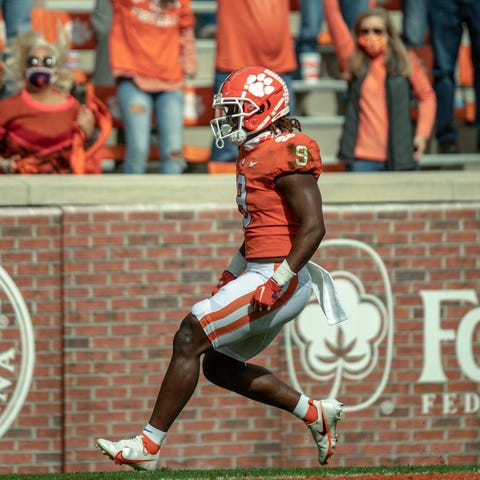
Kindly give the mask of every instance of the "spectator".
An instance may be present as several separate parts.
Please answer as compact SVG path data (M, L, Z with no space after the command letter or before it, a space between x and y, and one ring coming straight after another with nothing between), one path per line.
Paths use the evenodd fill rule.
M427 0L402 0L402 36L404 43L407 48L414 47L422 47L425 43L425 38L428 27L427 12Z
M430 40L432 45L434 58L433 69L434 87L438 103L438 108L436 118L436 137L440 153L458 153L458 135L454 121L455 71L460 45L464 31L463 26L466 25L470 36L471 52L474 71L474 86L477 106L475 121L477 133L477 148L480 152L480 110L478 106L480 99L480 2L476 0L427 0L428 21L430 30Z
M191 8L190 0L152 0L139 3L134 0L112 0L113 10L113 18L110 39L110 56L113 72L117 85L118 100L126 138L126 154L124 162L124 172L130 174L140 174L146 171L151 140L152 112L155 117L160 156L159 172L166 174L178 174L184 171L186 164L182 154L183 138L183 89L185 77L194 77L197 69L194 30L195 18Z
M111 0L96 0L92 16L92 22L95 34L96 41L95 58L92 82L96 85L110 85L114 83L110 62L109 45L109 39L113 14Z
M215 138L221 148L227 138L241 148L237 163L238 181L237 204L243 219L244 240L209 298L196 303L182 321L173 340L173 353L149 421L142 433L134 438L115 442L99 438L97 445L103 453L118 463L140 470L155 470L163 443L170 428L191 397L197 385L202 362L204 376L214 384L256 401L279 408L297 417L310 431L317 446L319 464L325 464L336 446L336 426L342 415L343 404L335 399L313 400L283 382L270 371L249 361L269 345L285 324L293 320L309 303L312 287L309 260L318 247L325 233L321 194L318 187L318 178L321 172L321 159L318 145L309 137L293 132L300 127L298 120L289 118L288 89L279 75L262 67L248 66L233 72L225 81L213 104L217 114L211 124ZM336 308L331 320L337 322L346 319L343 312Z
M328 27L330 31L343 75L349 81L349 94L347 102L345 122L340 142L339 158L346 164L347 171L415 170L424 151L433 126L436 102L434 93L427 76L420 66L420 62L412 52L408 53L385 10L381 8L367 9L359 16L351 34L340 12L338 0L323 0ZM411 89L418 102L418 122L413 136L410 113L410 95Z
M240 1L224 0L218 0L217 7L216 55L214 91L218 92L223 82L232 71L245 65L261 65L279 73L287 85L290 93L290 108L292 113L296 110L292 85L293 73L296 69L295 51L289 24L290 6L289 0L244 0ZM233 145L227 143L223 149L219 149L213 141L212 146L211 160L215 162L236 162L238 149Z
M21 88L19 92L0 102L0 170L4 173L99 173L98 164L90 163L91 158L85 158L84 146L94 133L95 119L92 111L78 102L73 96L56 86L71 86L73 77L71 72L64 68L68 52L67 42L56 45L48 44L41 34L34 32L26 32L18 35L13 47L12 56L7 64L7 71Z

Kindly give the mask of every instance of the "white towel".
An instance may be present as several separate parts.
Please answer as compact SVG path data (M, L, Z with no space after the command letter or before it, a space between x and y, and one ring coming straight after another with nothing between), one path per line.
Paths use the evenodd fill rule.
M312 287L315 294L329 325L334 325L344 321L349 318L342 306L339 299L337 291L335 287L334 281L331 275L328 271L311 261L309 261L307 267L312 279Z

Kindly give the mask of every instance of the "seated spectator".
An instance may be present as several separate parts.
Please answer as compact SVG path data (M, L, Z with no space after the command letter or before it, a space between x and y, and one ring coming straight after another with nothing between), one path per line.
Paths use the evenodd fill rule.
M386 11L382 8L371 8L364 11L358 18L351 33L342 16L338 0L324 0L324 10L343 76L349 83L349 93L343 130L340 142L339 158L346 164L347 170L358 171L413 170L418 169L418 162L425 149L433 127L436 105L435 94L428 78L415 54L406 50ZM418 121L413 134L410 110L410 98L411 90L418 103Z
M11 76L20 91L0 102L0 173L42 174L51 173L100 173L99 163L85 150L95 131L95 116L92 110L80 104L68 91L73 85L73 74L64 67L68 52L67 42L60 42L56 45L50 44L38 32L28 32L19 34L13 46L12 56L7 64L7 74ZM108 113L102 113L108 117Z

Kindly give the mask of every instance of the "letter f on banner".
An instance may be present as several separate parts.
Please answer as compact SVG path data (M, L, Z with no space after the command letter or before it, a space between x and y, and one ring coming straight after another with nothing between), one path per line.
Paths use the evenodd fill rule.
M478 300L474 290L466 289L464 290L426 290L418 292L423 300L424 312L424 349L423 353L424 365L418 383L443 383L447 380L442 363L441 342L451 340L456 341L456 352L460 367L465 375L474 381L480 381L480 368L471 361L464 360L462 356L467 352L472 352L473 346L473 335L467 335L468 332L472 333L474 329L471 320L471 311L460 320L458 330L446 329L441 329L441 302L469 302L478 306ZM468 324L465 329L464 322ZM472 355L466 357L471 359ZM480 323L480 314L478 321Z

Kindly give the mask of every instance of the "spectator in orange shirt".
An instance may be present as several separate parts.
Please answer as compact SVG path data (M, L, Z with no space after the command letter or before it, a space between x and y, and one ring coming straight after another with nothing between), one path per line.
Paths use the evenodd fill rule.
M68 45L50 45L38 32L28 32L19 34L13 47L12 57L7 63L7 72L22 90L0 102L0 173L38 174L57 173L98 173L99 164L85 165L85 157L79 153L94 133L95 119L92 111L78 102L73 96L57 87L59 85L70 84L73 76L64 66L68 51Z
M324 10L343 76L349 81L349 93L343 130L341 135L339 157L346 165L347 170L358 171L412 170L418 169L418 162L425 150L427 141L431 134L434 122L436 106L435 94L428 78L415 54L407 51L385 10L381 8L369 8L359 16L351 33L344 21L339 6L339 0L324 0ZM415 132L412 131L410 104L412 90L418 104L418 118Z
M191 0L152 0L148 1L128 0L112 0L113 16L110 38L110 57L113 74L116 82L119 106L124 126L126 142L126 154L124 162L124 172L131 174L145 173L149 154L152 122L152 113L155 117L160 156L159 173L170 174L178 174L184 171L186 164L182 154L183 138L183 89L185 77L193 77L196 73L197 67L194 32L195 18L191 9Z
M225 0L217 0L216 57L214 91L218 92L225 80L231 72L241 67L251 65L261 65L278 73L286 83L290 93L290 110L294 115L295 109L293 86L293 75L297 66L293 39L290 29L289 17L290 13L290 0L243 0L239 1ZM234 145L227 143L223 149L219 149L213 141L212 146L211 160L215 162L236 162L238 150Z

